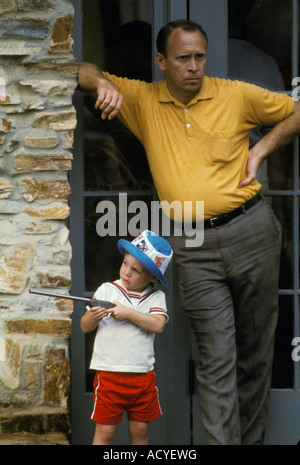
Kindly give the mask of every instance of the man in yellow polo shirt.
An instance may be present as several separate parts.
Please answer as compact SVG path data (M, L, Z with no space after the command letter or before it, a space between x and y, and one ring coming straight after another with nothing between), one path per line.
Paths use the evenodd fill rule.
M181 304L189 317L199 347L199 364L197 370L199 400L204 424L210 444L259 444L263 443L272 365L274 336L278 312L277 295L280 249L280 225L272 211L259 194L261 185L255 180L257 171L262 162L271 152L288 143L300 132L300 105L287 95L272 93L250 84L214 78L205 77L207 37L202 27L190 21L179 20L168 24L158 33L156 62L165 75L165 81L148 83L112 76L87 63L79 65L79 87L94 97L104 119L118 117L144 145L154 182L161 201L180 201L183 209L186 202L204 201L204 244L200 247L186 247L186 234L171 237L175 260L178 267ZM275 123L273 129L248 152L248 133L254 126ZM197 210L193 207L189 220L196 223L203 218L196 218Z

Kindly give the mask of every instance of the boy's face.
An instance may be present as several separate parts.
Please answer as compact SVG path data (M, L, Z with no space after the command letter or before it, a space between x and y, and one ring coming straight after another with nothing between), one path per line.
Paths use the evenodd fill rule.
M128 291L132 291L141 292L150 284L148 283L153 283L156 279L138 260L128 253L126 253L120 269L120 277L124 286Z

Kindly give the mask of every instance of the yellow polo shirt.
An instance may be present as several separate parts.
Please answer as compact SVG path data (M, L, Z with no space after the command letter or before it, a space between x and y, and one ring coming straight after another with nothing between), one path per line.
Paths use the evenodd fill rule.
M147 83L118 77L104 73L117 87L125 99L119 116L120 120L131 130L144 146L152 175L160 201L166 200L170 204L174 201L179 201L182 207L193 205L192 220L201 219L196 217L196 201L204 201L204 217L209 218L236 208L258 192L262 186L255 180L248 187L238 188L239 181L245 177L248 151L248 132L257 125L276 123L285 118L291 113L294 102L292 98L284 94L278 94L244 82L215 78L205 77L201 88L195 98L186 106L181 103L170 94L165 81Z

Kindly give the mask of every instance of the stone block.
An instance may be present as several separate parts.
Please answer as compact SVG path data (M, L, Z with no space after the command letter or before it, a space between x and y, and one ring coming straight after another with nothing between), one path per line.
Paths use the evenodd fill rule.
M38 79L27 79L20 80L20 85L25 86L30 86L36 92L43 96L68 95L73 95L76 87L77 86L77 82L65 80L51 79L46 78L42 81Z
M12 125L12 121L7 118L4 116L0 117L0 133L9 133L11 130L13 126Z
M43 113L39 114L35 120L32 125L35 128L39 128L56 130L60 131L65 130L75 129L77 124L76 115L76 110L71 110L69 111L64 111L53 113ZM1 125L0 128L1 131Z
M56 204L58 205L48 206L35 206L30 208L26 208L24 211L29 217L34 218L47 219L58 220L56 219L62 220L67 219L70 213L70 209L68 205L62 205ZM0 206L1 207L1 203ZM0 209L1 212L1 208Z
M17 138L13 138L6 144L5 149L5 153L10 153L14 151L19 145L19 140Z
M6 415L0 415L0 437L3 435L26 433L38 435L42 435L59 432L60 433L68 434L70 430L69 418L68 413L39 408L41 409L32 410L32 412L21 411L7 412Z
M4 337L6 338L1 338L1 344L2 350L1 357L2 359L0 365L0 380L7 389L13 390L18 389L20 382L19 376L21 363L22 349L20 343L8 337Z
M53 349L53 348L48 351L45 362L44 371L44 404L52 406L58 406L63 408L67 408L70 394L70 367L69 358L64 348Z
M34 200L44 200L48 201L53 200L68 200L71 193L70 187L68 181L63 179L54 179L42 181L39 181L35 179L25 179L21 181L21 191L25 200L28 202L32 202Z
M31 44L26 41L21 41L11 39L13 40L6 41L4 40L0 42L0 56L17 56L15 57L37 55L42 49L42 47L35 44L35 43Z
M15 294L19 294L24 290L33 264L34 253L34 249L33 245L27 244L18 245L7 247L1 252L0 261L0 293Z
M71 52L73 48L73 41L72 37L73 25L73 15L69 13L69 15L62 17L56 19L54 24L50 41L50 53L65 52Z
M32 135L28 136L25 137L24 143L26 147L41 149L54 148L58 146L59 142L59 141L58 137L54 134L53 136L46 136L48 135L40 136L36 136Z
M46 38L48 34L49 28L49 22L44 20L32 18L14 18L12 19L0 19L0 37L6 39L17 38L25 40L42 40Z
M23 368L24 374L24 388L27 390L33 390L40 389L41 387L41 367L39 362L31 361L26 361L24 364Z
M69 152L62 153L21 153L15 156L14 174L19 173L23 173L31 171L58 171L60 170L67 171L71 170L72 166L71 162L73 158L72 154Z
M73 147L74 139L74 135L73 131L67 131L62 133L62 137L63 147L66 149L72 149Z
M70 319L60 319L56 320L52 319L35 319L29 318L23 319L15 319L7 320L3 323L8 334L38 334L53 335L68 338L71 334L71 324Z
M66 434L61 433L57 433L41 434L36 435L36 434L27 433L1 434L0 439L0 445L29 445L34 446L39 445L37 446L50 445L70 445Z
M19 11L24 11L24 12L36 10L44 11L45 10L49 10L54 7L56 1L52 0L16 0L17 6Z
M64 267L66 268L66 272L64 275L60 274L58 274L57 270L54 270L48 269L43 272L37 272L37 278L39 281L39 286L41 287L54 288L65 288L69 289L71 286L71 282L69 270L69 267Z
M9 180L4 178L0 178L0 198L7 198L11 195L13 188L13 187Z

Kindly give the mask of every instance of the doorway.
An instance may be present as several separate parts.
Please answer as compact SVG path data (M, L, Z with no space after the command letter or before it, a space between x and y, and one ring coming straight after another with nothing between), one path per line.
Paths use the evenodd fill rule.
M98 236L96 226L99 216L96 211L99 203L109 201L118 206L121 192L127 195L127 201L140 200L150 204L156 195L143 149L130 133L118 123L104 125L93 109L93 103L76 92L74 99L78 116L78 125L75 136L73 168L70 177L72 190L71 203L70 232L73 250L72 269L72 295L91 296L102 280L116 279L121 258L116 247L117 237ZM154 39L161 26L170 20L181 18L189 18L201 24L209 35L209 57L206 74L221 77L228 77L228 18L227 3L222 0L110 0L73 0L75 10L74 27L75 55L78 60L91 61L115 73L148 80L163 78L154 63ZM266 444L296 444L300 438L298 420L300 412L299 383L299 363L292 360L292 340L300 334L299 309L299 150L297 140L290 149L287 182L282 186L267 186L265 193L272 203L280 206L284 205L287 247L283 255L279 295L280 310L270 408L266 440ZM206 438L200 417L194 381L194 362L197 358L195 347L184 315L178 304L176 268L172 265L168 272L167 302L172 314L165 331L156 340L157 364L157 380L163 417L150 426L150 444L206 444ZM72 444L90 444L94 433L94 423L90 420L93 398L91 387L93 375L88 368L94 335L85 336L80 329L80 319L85 309L77 302L74 306L71 348L72 380ZM269 7L287 4L291 8L283 16L291 20L290 55L289 71L283 71L287 93L292 91L290 77L298 75L298 1L264 0ZM114 444L127 444L129 439L125 420L118 431Z

